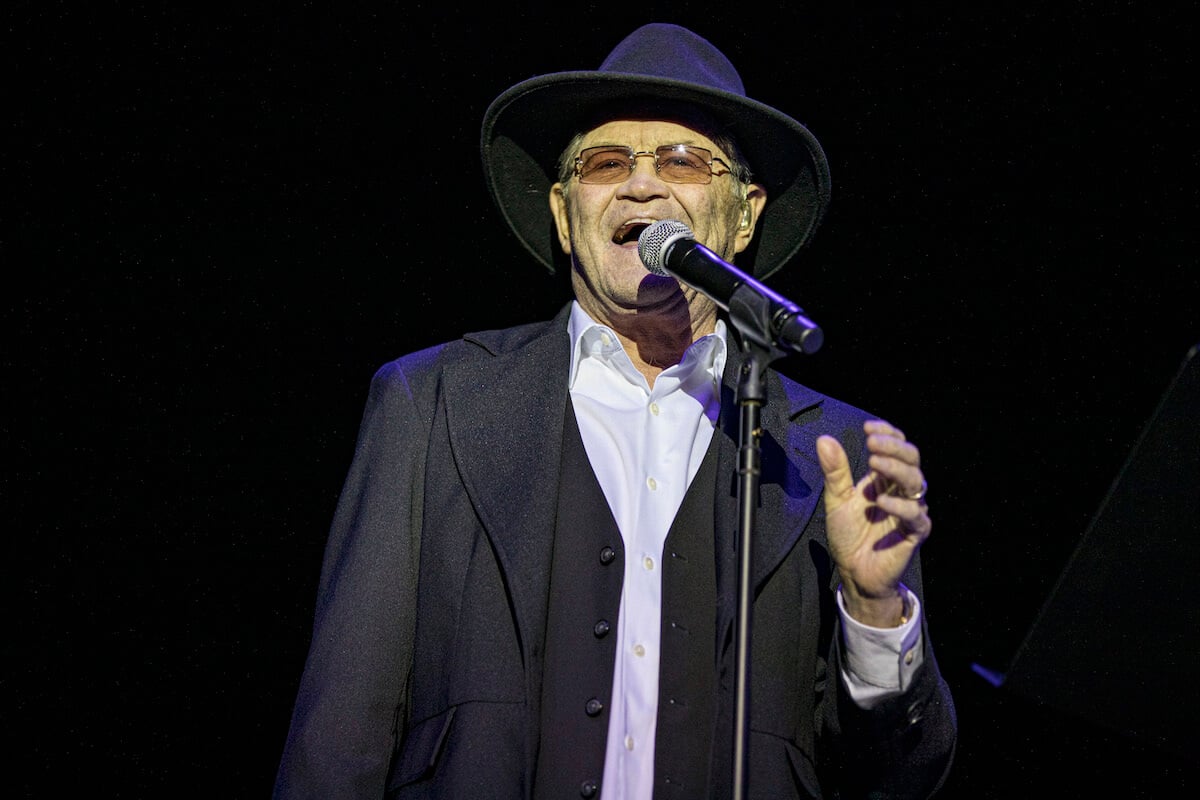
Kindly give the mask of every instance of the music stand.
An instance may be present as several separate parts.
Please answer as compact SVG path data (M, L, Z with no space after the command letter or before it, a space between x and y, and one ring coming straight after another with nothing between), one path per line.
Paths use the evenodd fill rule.
M1190 760L1200 749L1200 582L1200 370L1199 345L1190 347L1046 601L1006 671L1000 676L974 664L975 671L995 684L1106 728L1126 733Z

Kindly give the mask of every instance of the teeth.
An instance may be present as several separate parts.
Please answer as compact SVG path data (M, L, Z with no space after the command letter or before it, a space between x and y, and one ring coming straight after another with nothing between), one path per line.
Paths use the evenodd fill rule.
M614 242L618 244L624 244L637 237L635 234L652 224L655 220L635 219L626 222L617 229L612 237Z

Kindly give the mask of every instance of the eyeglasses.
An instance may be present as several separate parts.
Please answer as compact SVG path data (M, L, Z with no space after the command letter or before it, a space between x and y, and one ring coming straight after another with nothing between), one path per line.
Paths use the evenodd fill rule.
M653 157L657 174L663 181L682 184L709 184L714 174L730 174L731 168L725 161L712 155L710 150L689 145L663 145L652 151L635 151L631 147L616 145L604 145L586 148L575 158L575 174L583 184L613 184L622 182L635 170L637 157ZM725 167L725 172L715 173L712 168L713 162L718 162Z

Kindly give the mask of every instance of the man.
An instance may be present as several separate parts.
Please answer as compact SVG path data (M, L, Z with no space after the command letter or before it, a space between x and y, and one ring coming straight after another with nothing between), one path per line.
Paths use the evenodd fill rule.
M749 716L743 773L736 769L735 635L739 528L737 380L751 353L713 299L672 277L650 273L638 254L638 233L659 220L679 220L719 256L763 279L805 244L828 203L828 171L818 142L796 120L746 97L736 70L708 41L676 25L652 24L633 31L596 71L556 73L525 80L498 97L484 117L482 147L489 190L518 238L543 266L569 268L575 300L551 321L477 334L402 357L382 368L373 380L354 459L333 523L320 585L312 643L276 785L276 798L728 798L740 773L751 797L925 797L944 781L957 735L952 699L934 659L922 608L918 549L931 531L919 451L896 427L768 371L762 417L762 478L756 505Z

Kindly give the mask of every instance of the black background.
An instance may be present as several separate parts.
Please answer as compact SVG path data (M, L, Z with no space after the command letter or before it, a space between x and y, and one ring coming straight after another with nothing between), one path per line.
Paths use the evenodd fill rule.
M488 102L512 83L542 72L595 68L619 38L644 21L680 21L708 37L737 62L750 95L800 118L824 144L833 171L834 205L812 247L769 283L823 325L827 342L817 354L780 366L807 384L896 421L922 449L936 531L924 549L928 613L940 662L957 695L962 741L947 797L1037 797L1053 782L1075 798L1098 781L1114 796L1160 797L1199 787L1197 761L1135 731L1115 730L982 681L972 664L1004 672L1188 347L1200 342L1195 33L1186 5L1079 2L982 9L905 4L576 4L467 11L449 6L309 3L171 8L148 4L13 2L5 13L4 301L6 566L5 727L18 743L8 795L268 797L304 656L323 540L350 456L370 374L388 358L468 331L550 316L567 298L561 285L533 266L493 213L478 166L478 126ZM1155 652L1113 654L1153 669Z

